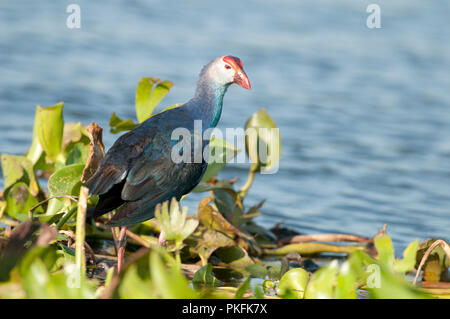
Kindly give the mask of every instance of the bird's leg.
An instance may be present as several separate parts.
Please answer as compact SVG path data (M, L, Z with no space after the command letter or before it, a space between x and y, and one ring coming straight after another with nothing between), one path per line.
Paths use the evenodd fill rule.
M127 228L126 226L122 226L119 233L117 247L117 256L118 260L117 267L117 273L121 273L123 267L126 244L127 238L126 234Z

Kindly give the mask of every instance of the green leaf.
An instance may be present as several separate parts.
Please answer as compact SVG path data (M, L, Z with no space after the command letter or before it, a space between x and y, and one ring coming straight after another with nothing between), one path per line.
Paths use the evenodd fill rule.
M119 286L118 291L120 298L127 299L139 299L158 298L157 291L153 285L149 278L142 277L140 273L139 268L137 264L133 264L127 267Z
M82 122L77 122L75 123L65 123L64 125L63 136L63 148L66 150L72 144L80 142L87 144L89 143L89 139L87 130L86 129L81 123Z
M252 264L246 267L245 270L249 272L252 277L261 278L265 278L266 276L270 279L275 280L279 280L286 271L284 268L284 263L280 260L269 261L259 262Z
M232 238L236 235L238 235L245 238L250 236L244 234L237 228L233 225L219 212L207 203L211 200L208 198L204 198L199 205L198 214L198 218L203 225L208 228L217 230L227 235Z
M37 162L35 163L34 164L34 169L35 171L40 170L44 173L52 173L58 164L61 164L59 163L55 163L47 162L46 159L45 152L42 151L41 155Z
M50 274L47 268L40 258L38 258L30 265L24 277L24 287L28 298L33 299L37 298L42 299L91 299L95 297L94 287L96 283L93 281L88 281L83 278L77 280L74 278L72 273L58 272ZM74 286L69 285L73 282ZM67 267L67 269L73 269L68 267Z
M32 163L34 165L38 162L41 157L42 153L43 155L43 150L41 144L40 145L39 141L38 130L39 124L38 108L35 113L35 117L34 121L33 132L32 144L26 155L27 157Z
M117 116L115 112L111 115L111 116L109 124L110 126L110 132L114 134L124 131L128 131L133 129L137 127L139 125L135 123L130 119L124 120L123 120Z
M217 287L223 284L222 282L212 275L212 265L208 263L197 271L196 272L193 277L192 282L195 284L202 284L206 285L210 287Z
M6 210L6 203L5 201L1 201L0 199L0 218L2 218L4 213Z
M252 221L249 221L241 226L241 229L255 236L256 235L257 237L258 235L257 240L263 241L265 243L275 243L276 239L276 236L269 230L257 224ZM243 216L247 217L247 214Z
M401 260L397 260L394 264L394 271L401 273L405 273L410 271L413 270L416 262L416 257L418 245L418 240L413 241L415 242L410 243L403 253L403 259Z
M167 94L170 89L173 85L173 83L169 81L161 81L155 78L144 77L139 81L136 92L136 112L137 118L140 123L148 119L151 115L153 111L156 107ZM152 93L153 86L156 84L155 88Z
M379 265L380 267L380 283L379 287L369 288L368 289L372 298L377 299L425 299L432 297L428 295L415 287L401 276L392 272L391 272L389 268L383 265Z
M2 169L5 183L4 187L5 191L11 186L20 180L28 185L31 193L35 196L39 193L39 186L33 168L33 164L24 156L19 156L6 154L2 154L1 158L2 164Z
M148 119L153 111L154 110L150 108L151 104L151 94L153 86L159 79L153 78L145 77L140 79L136 91L136 96L135 100L136 108L136 114L137 118L140 123Z
M85 164L88 158L89 150L89 145L87 145L80 143L76 143L71 150L67 155L66 161L65 165L78 164Z
M60 161L62 146L64 124L63 115L63 101L53 106L43 108L37 105L37 128L36 130L39 142L46 154L48 159L53 162Z
M186 279L180 272L176 271L176 267L173 267L172 272L168 273L159 253L154 250L150 254L150 261L151 277L155 287L157 287L158 291L162 298L171 299L192 299L197 298L197 294L189 287L189 283Z
M108 269L105 280L105 289L108 289L114 277L115 269L114 267L110 267L112 268Z
M387 234L381 236L374 239L374 243L378 253L378 260L382 263L387 265L391 268L393 264L395 259L394 250L392 244L391 238Z
M38 204L38 200L31 194L27 185L22 182L20 182L13 185L9 190L6 195L6 213L10 216L14 218L18 219L22 221L28 219L28 212L34 205ZM40 206L35 212L42 212L42 208Z
M346 261L341 265L337 279L336 287L335 292L335 298L342 299L357 299L357 294L356 290L357 288L357 278L356 274L353 270L350 262Z
M18 158L21 163L22 167L24 168L25 174L25 182L28 183L29 189L31 193L33 196L37 196L40 190L35 173L34 169L33 168L33 164L27 158L23 156L19 156Z
M166 201L161 205L157 205L155 208L155 216L158 222L158 225L164 233L166 240L171 241L175 241L179 243L183 241L188 237L194 232L198 225L198 219L187 219L187 207L180 208L179 204L175 198L172 198L170 205L170 215L169 212L168 201Z
M246 219L242 218L244 214L243 205L241 198L238 193L231 189L216 189L213 191L214 195L214 202L217 207L220 213L228 219L234 226L239 227L242 223L247 221Z
M28 270L33 262L38 258L42 260L47 269L52 269L57 259L57 255L56 251L54 247L36 246L32 246L27 252L20 262L18 267L19 271L24 276Z
M275 280L280 280L285 271L285 266L281 260L277 261L273 261L269 263L267 263L267 274L268 278Z
M4 188L5 190L20 180L24 174L23 168L20 162L17 157L18 156L3 154L1 156L3 176L4 178Z
M156 107L162 100L167 94L173 85L173 83L169 81L165 80L167 81L158 82L158 83L153 91L152 96L151 94L149 109L153 111Z
M267 279L265 280L264 280L262 285L264 293L268 294L269 293L275 289L275 282L273 280Z
M262 288L260 287L262 286L255 286L255 288L253 288L253 294L255 295L255 299L264 299L264 293Z
M258 204L251 207L249 209L245 214L246 215L242 217L244 217L247 219L253 218L259 216L261 213L259 209L261 208L265 201L266 200L262 200L262 201L258 203Z
M198 244L195 246L194 251L197 252L203 263L206 264L210 256L214 251L220 247L225 247L234 245L234 240L221 232L211 229L206 229L203 233L202 238L198 239Z
M305 298L308 299L326 299L333 298L333 286L335 282L338 269L338 260L333 260L332 262L316 271L311 278L306 289Z
M264 108L261 108L258 112L254 113L248 120L245 125L246 131L246 151L252 163L251 169L253 172L261 170L261 171L266 172L277 169L279 160L281 156L281 138L277 127ZM262 154L266 154L268 156L262 156Z
M269 249L265 249L265 254L272 255L285 255L291 252L296 252L302 255L312 255L325 252L330 253L350 253L356 250L360 250L364 249L364 246L350 245L338 245L315 242L307 243L300 243L290 244L277 248Z
M81 183L80 179L84 168L84 164L72 164L64 167L58 170L53 174L49 177L48 186L51 197L52 196L71 195L78 196Z
M69 199L59 198L53 198L48 201L47 209L45 213L45 216L53 216L64 211L65 210L69 210L71 205L71 203ZM43 218L43 215L39 216Z
M215 176L225 167L226 163L232 160L232 159L241 151L229 143L221 139L213 137L210 142L209 147L210 152L209 156L208 165L205 173L202 178L202 181L205 182Z
M416 288L411 283L406 280L402 274L397 274L392 271L392 265L382 263L378 260L376 260L364 252L362 251L355 251L350 256L349 261L357 275L361 279L363 284L367 285L367 289L370 293L370 297L376 299L415 299L430 298L430 296Z
M75 262L75 249L66 246L58 242L58 244L57 244L60 249L57 250L56 253L58 257L53 268L50 271L52 272L61 268L66 264L74 264Z
M290 298L303 299L308 281L309 279L309 275L307 271L301 268L295 268L286 272L282 277L279 282L278 287L278 295L283 298Z
M65 164L68 165L77 163L79 164L86 163L90 148L89 143L90 142L89 135L86 128L79 122L75 123L65 123L64 127L63 140L63 152L66 159Z
M24 288L29 298L48 298L46 291L46 287L50 279L50 276L44 263L40 259L36 259L27 269L27 271L24 277Z
M255 299L264 299L264 294L262 289L261 286L257 285L254 288L254 293Z
M245 268L250 265L254 263L245 250L238 246L232 246L228 247L223 247L216 250L215 253L220 260L228 264L233 268Z
M442 267L442 271L444 271L448 268L450 267L450 258L446 253L443 248L439 245L432 250L429 256L429 257L433 257L435 255L438 259ZM418 266L424 255L429 248L435 241L440 240L437 238L430 238L425 241L420 243L417 251L416 258L416 266ZM429 261L432 258L428 258Z
M247 277L247 279L240 285L235 294L235 299L241 299L247 291L248 290L250 285L250 281L251 277Z
M189 237L195 230L198 226L199 222L197 219L187 219L185 222L183 227L179 233L180 240L182 240L182 241Z
M249 265L244 269L250 273L252 277L260 278L264 278L267 274L267 268L265 264L261 262L260 262Z

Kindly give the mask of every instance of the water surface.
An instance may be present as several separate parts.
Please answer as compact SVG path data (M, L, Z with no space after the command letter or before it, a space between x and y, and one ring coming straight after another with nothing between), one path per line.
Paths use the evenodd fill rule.
M66 27L66 6L75 1L15 1L0 2L0 153L23 154L30 145L34 112L37 104L45 106L65 101L65 121L98 122L105 130L105 143L108 148L117 136L107 133L109 117L114 110L120 117L134 117L134 100L135 88L140 77L151 76L172 80L175 85L163 104L168 105L186 101L192 97L198 73L203 65L216 56L231 54L241 57L252 85L251 92L234 86L228 91L219 127L241 127L252 113L264 106L282 131L283 151L279 173L257 177L247 199L248 205L267 199L258 222L268 227L280 221L302 233L343 232L372 236L385 222L397 248L404 248L408 242L433 236L449 240L450 218L450 30L448 20L450 9L447 0L428 2L417 0L377 1L381 8L382 29L366 28L366 8L370 1L312 1L185 1L76 1L81 7L81 29L71 30ZM245 183L248 165L229 165L220 176L225 178L239 177L239 184ZM184 202L194 213L200 196L193 196Z

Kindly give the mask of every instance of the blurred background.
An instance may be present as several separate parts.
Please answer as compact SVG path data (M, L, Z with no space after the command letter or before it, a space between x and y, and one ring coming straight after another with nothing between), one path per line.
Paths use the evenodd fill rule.
M123 118L135 118L134 98L136 85L142 76L151 76L173 81L175 85L160 107L185 102L193 96L198 74L202 66L217 56L231 54L241 58L252 85L251 92L235 86L228 90L219 127L243 127L248 117L263 105L280 129L283 146L279 172L274 175L258 175L246 200L248 206L266 198L258 223L269 228L279 222L302 233L345 232L371 236L385 223L397 249L403 249L411 240L438 237L449 240L450 218L450 8L448 0L425 1L421 0L373 1L352 0L254 1L150 1L142 0L86 1L39 1L3 0L0 5L0 153L24 154L31 143L35 105L49 106L63 100L65 121L87 124L94 121L103 127L106 149L119 137L109 133L108 120L113 111ZM222 178L238 177L240 186L247 180L248 164L231 164L218 176ZM377 3L381 9L381 29L370 29L366 27L367 5ZM68 29L66 8L71 2L81 6L81 29ZM183 201L195 214L200 196L194 194Z

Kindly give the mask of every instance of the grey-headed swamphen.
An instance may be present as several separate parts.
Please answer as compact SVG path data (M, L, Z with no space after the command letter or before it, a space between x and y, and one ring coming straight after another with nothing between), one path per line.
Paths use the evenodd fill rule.
M200 181L207 167L207 162L203 159L199 161L183 162L175 162L172 158L172 149L178 141L171 139L172 133L176 128L185 128L194 134L194 121L201 121L202 133L209 128L215 128L221 116L224 95L231 84L235 83L249 90L250 84L240 59L233 56L223 56L213 60L205 66L200 73L195 96L182 106L157 114L140 124L139 126L118 138L102 160L95 174L85 183L91 194L99 195L99 200L93 211L94 219L115 209L116 212L109 222L109 226L122 226L119 237L118 266L119 273L122 266L125 248L126 226L140 223L153 217L155 205L175 197L178 201L184 195L190 192ZM202 149L209 143L209 139L203 139Z

